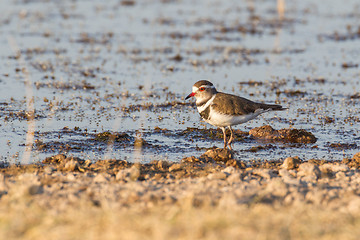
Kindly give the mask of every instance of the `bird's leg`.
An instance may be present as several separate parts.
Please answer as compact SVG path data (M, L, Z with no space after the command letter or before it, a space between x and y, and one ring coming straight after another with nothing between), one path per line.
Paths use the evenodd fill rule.
M223 130L224 140L224 147L225 149L227 145L226 134L226 129L223 127L221 127L222 132Z
M233 137L233 132L231 126L227 127L229 128L231 134L229 140L227 144L228 144L230 150L232 150L231 143L234 138Z

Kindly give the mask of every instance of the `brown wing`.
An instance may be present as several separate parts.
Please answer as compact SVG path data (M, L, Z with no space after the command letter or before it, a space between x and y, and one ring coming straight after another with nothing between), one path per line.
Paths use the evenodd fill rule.
M259 109L263 109L265 110L269 109L274 110L285 110L279 105L273 104L269 104L257 103L247 99L237 96L229 94L221 93L217 93L215 98L212 105L211 105L214 110L222 112L225 114L238 115L244 115L252 113ZM219 103L218 104L214 103L215 102Z

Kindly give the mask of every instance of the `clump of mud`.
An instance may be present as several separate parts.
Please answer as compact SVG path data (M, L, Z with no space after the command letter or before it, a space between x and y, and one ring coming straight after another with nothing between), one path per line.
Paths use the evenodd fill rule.
M271 127L272 126L267 125L265 126L259 127L249 130L249 134L256 138L274 141L281 141L291 143L302 143L306 144L310 143L314 143L318 140L317 139L313 134L305 130L301 129L284 129L276 130Z
M215 163L227 166L231 166L231 167L243 169L246 168L246 164L244 162L234 159L234 152L226 148L213 148L208 150L198 158L194 157L195 156L187 157L183 158L181 162L186 163L197 163L204 164Z
M131 141L131 137L126 133L113 133L106 131L108 132L103 132L96 134L94 139L97 141L106 142L113 141L120 142L127 141L127 142Z

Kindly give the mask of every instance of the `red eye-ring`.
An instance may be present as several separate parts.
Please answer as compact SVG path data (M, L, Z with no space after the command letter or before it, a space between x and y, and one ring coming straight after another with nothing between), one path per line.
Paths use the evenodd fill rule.
M199 88L200 91L204 91L205 89L205 87L203 87Z

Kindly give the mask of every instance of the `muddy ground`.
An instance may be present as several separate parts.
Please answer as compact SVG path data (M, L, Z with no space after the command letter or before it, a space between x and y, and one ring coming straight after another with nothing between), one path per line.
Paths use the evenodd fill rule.
M118 160L108 160L93 162L59 154L45 159L40 164L3 166L0 170L0 235L5 239L341 239L357 239L360 233L360 153L341 161L310 160L305 161L297 157L289 157L282 161L261 161L243 162L232 159L231 151L220 149L207 150L203 155L186 157L179 163L164 161L156 161L146 164L134 163Z

